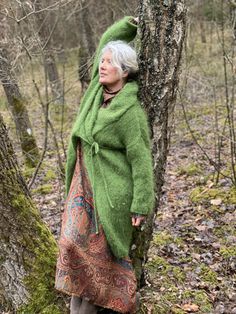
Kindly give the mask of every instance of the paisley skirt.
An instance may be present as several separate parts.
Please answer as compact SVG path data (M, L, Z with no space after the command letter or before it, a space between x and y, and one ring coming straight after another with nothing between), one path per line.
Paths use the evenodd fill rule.
M102 307L111 309L120 313L135 313L136 307L136 293L137 283L131 261L129 257L121 259L116 258L112 253L107 242L103 229L98 216L98 235L96 232L93 195L91 186L86 168L83 159L82 146L79 141L77 152L77 159L74 173L69 193L66 201L65 208L62 218L62 225L61 234L59 242L59 254L57 264L55 286L56 289L65 293L89 299L92 303Z

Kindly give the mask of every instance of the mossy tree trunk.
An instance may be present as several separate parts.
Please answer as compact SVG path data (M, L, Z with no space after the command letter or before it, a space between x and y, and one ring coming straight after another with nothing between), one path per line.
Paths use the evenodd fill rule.
M37 162L39 159L39 153L38 149L29 118L27 109L25 105L25 101L22 96L19 89L16 78L15 78L11 68L10 63L8 56L7 50L4 48L0 48L0 80L3 86L8 102L10 110L16 126L16 130L19 137L23 154L25 158L26 164L29 166L36 166Z
M140 67L140 86L142 103L148 113L152 130L154 169L156 181L156 207L155 212L149 218L143 231L138 231L135 235L135 249L132 254L135 261L135 266L139 280L142 273L142 266L146 259L149 246L153 230L154 217L158 207L161 195L161 191L164 181L164 177L170 134L172 120L171 113L173 112L178 84L181 56L186 24L186 8L183 0L161 0L157 1L147 0L140 0L140 6L139 21L140 45L139 65Z
M0 114L0 275L0 312L3 313L10 311L12 313L46 313L50 314L61 313L58 306L57 296L53 289L54 281L54 272L57 249L55 241L49 230L41 219L39 213L32 202L26 185L21 175L14 152L12 145L8 137L6 128Z

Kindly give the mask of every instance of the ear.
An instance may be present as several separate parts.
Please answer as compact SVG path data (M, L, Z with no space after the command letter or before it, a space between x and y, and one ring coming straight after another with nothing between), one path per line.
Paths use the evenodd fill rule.
M127 78L129 73L128 72L127 70L124 70L122 74L122 78Z

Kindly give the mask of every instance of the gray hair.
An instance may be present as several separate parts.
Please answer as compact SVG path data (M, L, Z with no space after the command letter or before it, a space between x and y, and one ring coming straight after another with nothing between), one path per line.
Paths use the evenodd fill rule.
M112 54L112 59L111 61L113 66L117 67L121 76L124 71L128 71L129 76L131 76L137 73L138 69L137 54L135 50L129 45L126 42L119 40L115 41L111 41L107 43L104 47L101 52L100 58L100 62L103 55L107 50L111 50Z

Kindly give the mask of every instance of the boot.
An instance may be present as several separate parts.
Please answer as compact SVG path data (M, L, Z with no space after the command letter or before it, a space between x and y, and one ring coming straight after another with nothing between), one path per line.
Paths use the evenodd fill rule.
M82 303L80 307L79 314L97 314L97 308L99 308L95 305L94 305L85 299L83 297L82 302Z
M82 303L82 301L80 297L72 295L74 296L71 297L70 306L70 314L79 314L80 312L80 307Z

